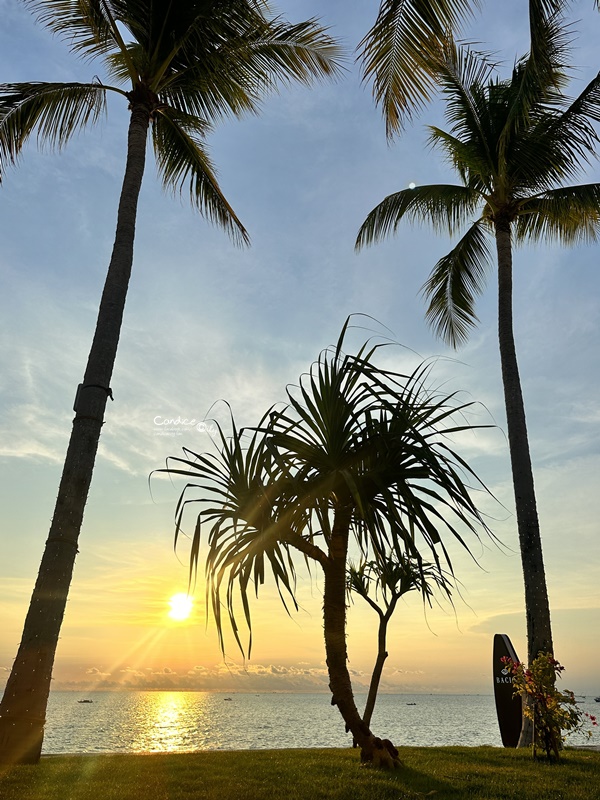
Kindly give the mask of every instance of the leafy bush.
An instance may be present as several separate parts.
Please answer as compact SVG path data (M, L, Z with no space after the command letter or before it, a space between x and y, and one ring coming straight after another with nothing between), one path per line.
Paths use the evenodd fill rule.
M558 760L561 747L567 736L576 731L582 731L587 721L596 727L597 721L594 716L582 711L577 705L573 692L566 690L561 692L556 685L556 680L565 669L548 651L538 655L527 669L523 663L514 661L508 657L501 658L512 673L514 692L524 699L524 715L533 721L534 730L533 754L536 758L538 749L543 750L548 760Z

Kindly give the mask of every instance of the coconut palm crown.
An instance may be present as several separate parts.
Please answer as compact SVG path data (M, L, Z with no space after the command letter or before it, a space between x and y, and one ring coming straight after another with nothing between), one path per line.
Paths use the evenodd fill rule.
M0 706L0 762L36 763L40 756L52 670L108 397L113 397L111 382L132 266L136 216L144 168L149 128L163 186L176 192L188 191L192 203L204 216L222 226L238 243L248 242L248 234L222 193L206 150L205 138L213 123L223 117L258 111L261 98L281 84L294 80L304 82L338 73L338 47L314 19L294 25L273 16L264 0L24 0L43 25L66 40L72 51L88 60L101 59L110 84L99 78L88 83L26 82L0 85L0 177L17 159L31 136L58 149L64 146L76 132L95 122L104 111L109 92L126 101L130 112L125 170L117 216L116 234L86 369L76 395L74 421L51 525L18 652Z
M325 351L296 387L289 387L286 407L270 409L256 429L240 430L233 424L231 437L222 432L217 453L188 453L170 461L166 472L185 477L187 482L176 509L176 540L185 523L185 515L195 504L199 511L190 546L192 575L205 546L207 592L222 644L226 622L230 624L240 648L249 655L252 641L251 594L258 591L270 571L286 606L296 606L294 552L323 571L323 611L326 657L332 698L367 761L397 765L397 750L373 735L356 708L347 663L346 628L347 563L353 552L371 560L386 553L397 562L410 558L424 585L430 575L421 553L426 550L435 565L450 564L449 539L468 549L468 536L489 531L471 496L469 481L483 489L472 471L451 446L452 434L472 428L464 416L471 403L460 404L456 397L427 387L430 365L423 365L406 375L376 365L381 346L364 345L355 356L343 352L347 323L336 346ZM240 615L249 629L247 650L240 636Z
M237 239L247 240L247 235L219 190L206 152L205 138L211 124L225 116L258 111L261 99L281 82L304 81L338 73L339 48L314 19L295 25L268 16L269 6L264 0L165 0L132 2L128 0L26 0L25 4L35 12L39 21L67 41L71 50L87 60L100 59L112 85L98 79L88 83L21 83L0 85L0 167L15 160L30 135L37 132L38 141L62 148L77 131L94 122L105 109L107 92L123 96L133 114L139 107L152 125L152 139L159 172L166 187L178 191L187 188L193 203L207 216L226 227Z
M498 332L517 520L524 573L529 660L553 649L549 607L525 414L513 332L512 309L512 250L515 243L550 240L569 245L597 240L600 229L600 184L569 185L594 157L598 139L593 124L600 119L600 75L593 78L576 99L570 100L562 93L567 81L568 34L557 12L538 20L530 53L515 64L511 77L501 81L488 57L449 42L440 52L436 73L446 102L447 131L431 126L431 143L442 150L460 177L461 185L429 185L406 189L388 196L369 213L358 234L357 249L375 242L394 232L403 220L431 223L436 230L452 234L466 226L466 230L450 252L437 262L422 290L429 302L426 317L438 335L455 347L464 343L477 320L474 301L484 288L492 258L489 239L495 240L498 272Z

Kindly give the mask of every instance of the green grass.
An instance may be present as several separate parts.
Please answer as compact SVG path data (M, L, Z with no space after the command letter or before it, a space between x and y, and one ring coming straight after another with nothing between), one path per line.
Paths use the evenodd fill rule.
M0 767L0 799L5 800L406 800L430 796L437 800L469 798L474 800L597 800L600 796L600 752L567 749L558 765L532 761L530 752L487 747L475 748L444 747L440 748L402 748L400 752L404 767L391 773L360 767L358 751L347 749L206 752L186 754L53 756L43 758L39 766Z

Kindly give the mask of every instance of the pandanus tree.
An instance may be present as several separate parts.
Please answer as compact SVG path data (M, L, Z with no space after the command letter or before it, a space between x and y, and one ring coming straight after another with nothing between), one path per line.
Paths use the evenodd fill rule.
M436 264L423 288L429 304L425 315L437 334L455 348L463 344L476 322L475 299L483 291L492 257L488 242L495 242L498 289L498 335L517 523L524 578L529 664L540 653L553 651L550 615L527 426L513 330L513 246L522 242L557 241L567 245L596 240L600 231L600 184L569 185L569 181L593 158L598 140L592 124L600 119L600 76L596 76L573 101L563 95L567 74L568 39L557 13L536 22L535 44L528 55L517 62L509 79L500 80L488 58L450 42L441 50L436 73L444 96L450 131L430 127L431 143L441 148L461 179L460 185L434 185L409 188L390 195L370 212L358 233L357 248L372 244L394 232L403 220L428 222L438 231L454 234L462 225L468 227L453 249Z
M377 642L377 654L371 677L364 711L362 717L364 723L370 727L385 663L388 657L387 646L387 637L388 627L400 599L411 592L416 591L422 595L423 601L431 607L435 589L441 592L447 599L451 600L451 582L448 575L437 565L407 557L401 552L392 550L382 553L376 553L372 560L363 560L358 565L350 564L348 571L348 596L351 602L355 596L361 597L374 610L378 617Z
M333 706L337 706L365 761L391 766L398 764L397 752L391 742L374 736L356 708L347 662L346 631L346 594L348 561L354 549L371 558L390 549L408 554L424 579L425 571L421 550L426 548L434 564L451 563L445 540L446 535L468 548L466 535L488 530L471 497L466 480L477 478L451 446L451 435L470 428L464 417L470 404L458 404L456 396L439 393L427 386L429 367L424 365L407 375L375 365L381 346L365 344L355 356L343 353L347 322L335 347L325 350L297 386L287 389L287 406L270 409L256 428L244 431L233 424L230 436L221 431L218 452L196 454L185 450L184 457L171 459L164 471L187 479L176 509L176 544L187 515L197 503L197 521L191 538L190 567L195 573L203 544L207 590L223 651L225 627L230 623L239 647L250 656L252 624L250 599L271 572L284 603L296 606L296 554L322 570L325 651ZM237 622L241 613L250 633L246 644Z
M189 192L190 200L202 215L223 227L237 242L246 243L249 236L221 191L206 150L206 138L212 123L224 117L257 111L262 98L280 83L295 80L303 82L337 73L339 51L334 42L314 20L294 25L272 15L265 0L24 0L44 25L67 41L72 51L89 59L101 58L109 83L97 78L88 83L29 82L0 85L0 174L17 159L24 145L33 136L57 148L64 146L75 133L100 118L109 92L125 101L130 111L125 172L119 201L115 239L88 361L75 404L75 416L52 522L19 649L0 707L0 761L33 763L39 759L52 669L107 401L112 396L111 381L132 264L136 215L149 131L159 172L166 189Z

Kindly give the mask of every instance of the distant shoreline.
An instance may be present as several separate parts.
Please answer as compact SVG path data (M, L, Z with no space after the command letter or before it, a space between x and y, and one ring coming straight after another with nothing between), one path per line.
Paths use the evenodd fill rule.
M266 690L214 689L170 688L147 687L143 688L131 687L116 688L112 687L98 687L93 689L79 688L60 688L52 689L50 693L90 694L104 692L118 693L129 692L172 692L233 695L271 695L275 694L288 695L318 695L327 696L331 694L329 690L307 690L289 689ZM407 691L400 692L380 691L378 696L418 696L429 697L433 696L474 697L492 697L494 692L441 692ZM366 697L367 690L353 692L355 697ZM583 694L575 696L584 698Z

